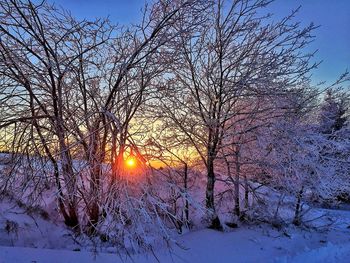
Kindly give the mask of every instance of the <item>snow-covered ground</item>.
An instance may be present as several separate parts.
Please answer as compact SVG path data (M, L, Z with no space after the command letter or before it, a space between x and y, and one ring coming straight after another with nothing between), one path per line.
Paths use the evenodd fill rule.
M304 220L310 220L310 228L300 228L292 226L283 226L279 229L274 228L269 224L243 224L234 229L226 228L224 233L208 229L198 229L175 236L178 245L170 247L159 247L151 253L136 254L129 257L106 244L102 246L96 246L87 239L74 238L73 234L66 228L58 214L52 191L42 193L47 213L39 207L31 207L10 196L2 196L0 200L0 263L25 262L45 263L94 262L114 263L131 262L139 263L154 262L183 262L187 263L236 262L328 262L350 262L350 210L311 209ZM278 193L266 187L260 187L260 194L272 202L278 201Z
M0 247L0 263L15 262L34 262L38 263L47 262L57 263L62 262L112 262L116 263L121 262L134 262L139 263L160 261L161 262L200 262L204 263L209 262L320 262L349 262L350 250L350 246L349 233L342 235L334 235L330 233L325 233L309 232L298 230L290 231L291 237L288 237L275 230L272 230L266 227L243 227L229 233L223 233L211 230L202 230L185 234L178 239L182 247L175 247L170 250L164 248L154 252L158 259L151 255L140 255L136 256L131 259L114 254L104 253L95 254L91 252L83 251L56 250L19 247Z
M11 201L2 200L0 208L0 263L19 262L51 263L88 262L102 262L106 263L133 262L139 263L152 262L189 262L194 263L227 262L349 262L350 252L350 211L340 210L327 210L321 209L315 210L314 214L328 213L320 220L319 225L325 224L331 219L336 222L329 227L318 230L302 229L291 226L278 231L267 224L255 225L245 225L227 232L221 232L205 229L185 233L177 237L178 245L170 248L160 248L152 254L141 254L130 257L120 255L112 248L104 248L103 252L97 251L92 247L87 246L83 248L74 242L68 231L62 226L44 218L36 210L30 214L24 213L22 207L14 207Z

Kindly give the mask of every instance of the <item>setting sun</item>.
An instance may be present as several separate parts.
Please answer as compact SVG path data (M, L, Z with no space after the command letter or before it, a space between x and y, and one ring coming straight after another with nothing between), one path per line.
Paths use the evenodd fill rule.
M136 165L136 159L133 157L128 157L126 161L126 166L129 168L134 168Z

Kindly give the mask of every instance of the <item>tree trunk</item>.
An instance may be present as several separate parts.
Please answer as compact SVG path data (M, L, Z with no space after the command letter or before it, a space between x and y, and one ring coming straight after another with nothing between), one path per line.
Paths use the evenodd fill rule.
M239 156L239 152L237 149L235 152L235 163L236 169L234 186L235 192L235 213L237 217L240 217L240 193L239 189L240 183L239 178L240 180L240 169Z
M79 222L75 209L73 209L69 208L67 213L67 211L66 206L70 207L70 201L68 197L68 201L63 195L63 191L62 186L60 180L60 174L58 164L56 160L50 151L40 129L39 126L35 120L34 125L38 133L40 139L44 148L45 152L49 158L53 166L55 180L58 191L58 196L57 201L58 199L59 210L62 215L64 219L65 224L70 227L74 228L75 231L80 231L79 226L78 228ZM66 204L65 202L66 199Z
M212 210L213 213L215 211L214 196L214 192L215 176L214 172L213 161L212 160L208 160L207 177L206 196L206 208Z
M90 204L86 204L89 206L89 233L94 234L98 223L100 218L100 210L99 206L101 202L100 192L101 190L101 180L102 166L105 156L105 150L107 134L107 127L104 121L103 125L104 129L104 133L102 138L97 134L92 131L90 132L91 136L91 140L90 144L91 150L90 161L89 159L90 165L90 177L91 175L90 182ZM100 130L100 123L99 121L94 125L96 130Z
M185 201L185 209L184 207L185 219L186 225L188 225L189 221L189 208L188 193L188 166L186 162L184 165L184 189L186 194Z
M299 192L298 191L296 206L295 211L295 215L293 220L293 224L297 226L299 226L301 223L300 213L301 211L301 204L303 193L304 188L303 186Z
M244 179L245 191L245 199L244 206L245 210L248 210L249 204L249 187L248 180L246 175L244 175Z
M65 224L70 227L77 229L79 226L79 222L78 215L76 209L76 180L73 169L73 164L69 153L69 149L66 144L64 137L63 132L58 132L59 141L60 145L60 154L62 165L62 172L66 187L68 199L68 218L65 218Z
M213 158L208 158L207 169L207 177L206 198L206 207L211 215L211 225L208 227L210 228L218 230L222 230L222 226L219 218L216 213L215 208L214 191L215 179L214 166L214 162Z

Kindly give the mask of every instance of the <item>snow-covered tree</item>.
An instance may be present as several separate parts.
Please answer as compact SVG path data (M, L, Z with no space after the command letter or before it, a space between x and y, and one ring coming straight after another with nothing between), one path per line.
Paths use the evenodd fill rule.
M346 97L346 93L342 93L329 89L327 91L319 113L320 117L319 118L320 126L319 128L321 132L329 135L342 129L346 124L348 120L348 116L346 114L348 110L349 104L349 98Z
M1 190L13 188L19 196L25 192L32 195L38 191L24 191L28 185L34 184L40 186L49 181L54 191L59 210L65 224L79 233L98 234L105 220L105 215L114 214L115 224L123 224L127 221L133 221L132 216L143 217L137 219L159 222L162 231L168 229L156 218L160 202L153 198L147 184L132 197L124 178L119 180L115 173L119 168L118 157L123 158L125 148L131 144L135 152L139 149L134 142L130 129L131 123L140 106L150 94L154 85L153 81L165 68L160 64L159 49L180 33L172 26L185 14L193 14L206 7L205 1L195 0L173 1L155 1L145 7L142 20L139 25L122 28L112 25L108 19L98 19L94 21L81 21L73 17L71 13L47 2L11 0L0 2L0 66L1 92L0 113L0 133L5 142L6 150L13 152L20 161L13 162L12 172L1 186ZM122 205L129 202L130 206L135 205L139 210L128 213L130 208ZM21 176L23 169L26 169L26 177ZM136 231L138 226L132 225L131 230ZM192 20L191 27L196 25L196 20ZM140 235L132 235L135 239L139 239Z
M306 46L311 39L310 32L316 27L312 24L305 28L300 28L298 23L291 22L297 12L292 12L290 16L276 22L270 21L270 16L262 16L258 13L271 2L269 1L252 1L248 0L230 1L217 0L213 2L207 12L202 12L203 23L191 31L181 34L166 46L174 53L174 58L169 65L169 73L164 77L167 81L167 89L160 90L159 99L160 110L167 120L177 126L182 133L186 135L198 153L207 171L206 204L212 227L221 229L221 223L215 209L215 183L216 179L215 165L223 140L229 131L230 121L237 116L243 116L243 122L250 122L251 110L255 110L260 107L245 108L241 102L247 100L258 104L259 98L266 96L273 100L277 97L286 94L305 81L307 74L314 65L309 62L312 54L300 55L302 48ZM183 22L178 24L178 31L187 24Z

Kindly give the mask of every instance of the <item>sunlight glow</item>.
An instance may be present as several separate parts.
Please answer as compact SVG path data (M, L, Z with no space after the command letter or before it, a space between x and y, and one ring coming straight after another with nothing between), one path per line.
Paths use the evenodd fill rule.
M133 157L128 157L126 161L126 166L129 168L134 168L136 165L136 159Z

